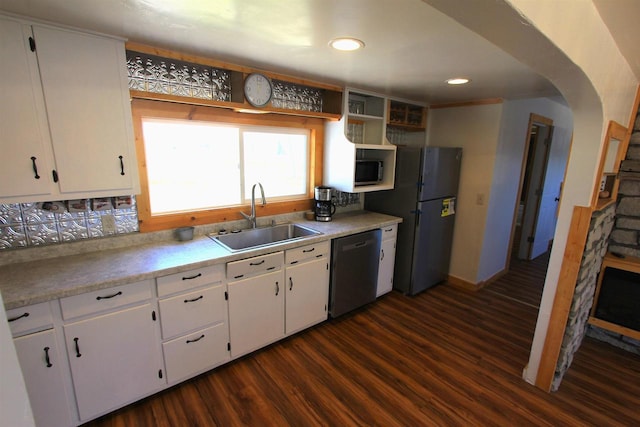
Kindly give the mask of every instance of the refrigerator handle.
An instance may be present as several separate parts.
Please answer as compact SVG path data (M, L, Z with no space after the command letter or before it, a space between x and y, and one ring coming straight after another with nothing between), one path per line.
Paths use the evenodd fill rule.
M419 209L415 209L417 210L412 210L409 212L415 215L415 225L416 227L419 226L420 218L421 213L422 215L422 211Z

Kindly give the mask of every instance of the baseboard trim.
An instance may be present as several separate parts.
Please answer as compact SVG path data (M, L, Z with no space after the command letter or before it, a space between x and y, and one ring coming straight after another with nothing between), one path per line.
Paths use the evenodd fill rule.
M478 285L460 278L449 274L446 283L457 288L473 291L479 290Z
M470 282L455 276L448 275L447 282L449 285L466 290L477 291L492 283L500 278L506 274L509 271L505 269L495 274L487 280L476 283Z

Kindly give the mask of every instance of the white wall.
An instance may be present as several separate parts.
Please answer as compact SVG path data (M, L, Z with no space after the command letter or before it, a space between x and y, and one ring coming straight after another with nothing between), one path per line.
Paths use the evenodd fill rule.
M491 191L492 177L495 165L501 117L503 108L502 104L486 105L431 109L429 115L427 146L463 147L463 153L452 250L449 274L468 282L476 283L483 242L483 231L486 223L488 202ZM483 204L477 203L479 196L485 200Z
M35 424L21 371L15 350L11 333L8 325L2 297L0 294L0 425L15 427L33 427Z
M522 171L522 164L528 129L530 114L534 113L552 119L555 126L547 171L548 179L558 182L562 181L569 152L573 127L572 113L568 106L559 99L543 98L505 101L501 121L501 126L489 199L486 225L484 229L483 243L476 282L485 281L505 269L509 250L510 237L514 216L518 205L517 196L519 189L519 181Z
M565 95L574 113L575 134L555 239L548 270L529 361L523 377L529 382L535 383L537 376L548 328L573 209L575 205L586 206L590 204L591 194L597 181L596 172L607 124L611 119L627 126L638 83L625 60L622 56L591 0L576 0L569 2L553 2L525 0L509 0L532 24L559 48L586 74L600 99L602 112L598 111L590 102L581 102L591 96L572 84L570 70L559 80L558 87Z
M611 119L627 125L638 82L614 42L591 0L554 1L550 0L512 0L471 2L446 0L423 0L499 47L550 80L560 91L571 107L574 119L573 142L558 222L529 362L524 374L526 381L535 382L546 335L574 205L589 205L592 190L597 180L597 164L607 123Z

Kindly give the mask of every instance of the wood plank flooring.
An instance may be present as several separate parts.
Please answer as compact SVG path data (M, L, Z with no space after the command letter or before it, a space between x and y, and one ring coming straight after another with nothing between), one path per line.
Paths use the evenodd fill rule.
M330 321L88 424L93 427L148 426L367 426L625 426L640 425L640 357L586 337L558 393L547 394L521 380L522 369L527 362L537 315L538 298L532 290L534 265L527 263L519 268L513 264L509 274L481 291L470 292L442 284L415 297L406 297L395 292L358 311Z

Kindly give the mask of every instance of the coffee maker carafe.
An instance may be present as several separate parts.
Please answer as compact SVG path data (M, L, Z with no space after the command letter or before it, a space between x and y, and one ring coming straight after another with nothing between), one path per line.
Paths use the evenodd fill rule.
M331 221L333 213L335 215L336 207L332 200L331 193L332 187L320 186L315 188L315 221L321 221L326 222Z

